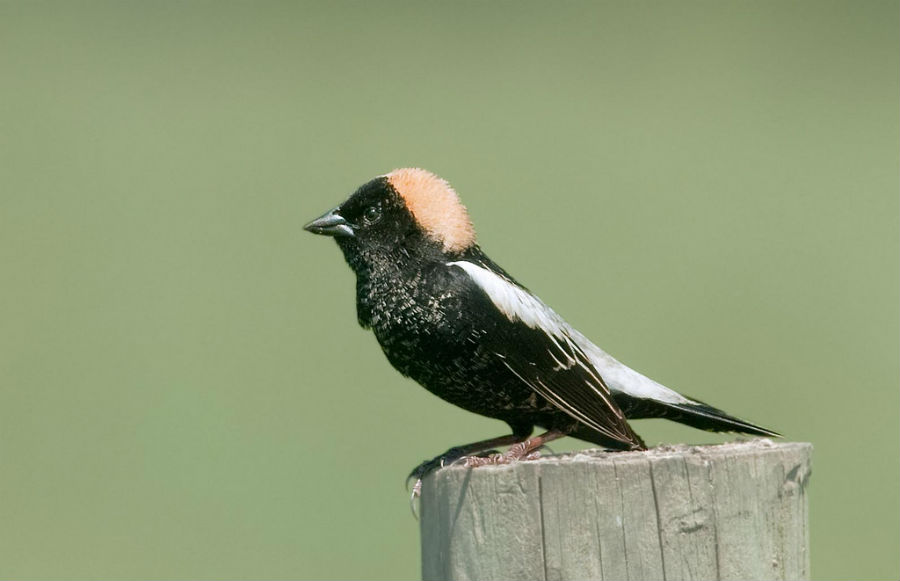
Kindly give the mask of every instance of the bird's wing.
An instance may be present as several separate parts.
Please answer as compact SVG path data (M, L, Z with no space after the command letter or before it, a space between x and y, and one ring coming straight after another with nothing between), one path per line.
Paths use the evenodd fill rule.
M463 260L448 263L463 269L474 284L490 301L498 314L489 325L490 329L480 339L512 373L542 396L574 419L612 439L626 443L635 443L637 438L628 425L622 412L613 400L608 387L587 356L570 335L571 329L560 316L528 291L501 273L485 265Z

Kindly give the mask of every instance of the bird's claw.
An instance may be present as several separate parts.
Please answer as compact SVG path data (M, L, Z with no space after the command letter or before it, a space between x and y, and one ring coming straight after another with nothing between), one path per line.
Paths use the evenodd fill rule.
M418 519L417 505L421 495L424 477L441 468L463 461L466 468L487 465L507 464L519 460L533 460L540 457L540 453L536 451L530 451L522 444L516 444L505 453L501 453L497 450L488 450L469 455L465 455L461 449L452 449L439 456L423 462L411 471L406 480L406 489L410 491L409 482L415 481L410 494L410 507L414 517Z
M421 495L423 480L426 476L449 463L455 462L458 458L452 458L445 454L423 462L411 471L406 480L406 489L410 491L409 482L415 480L410 496L410 509L415 519L418 520L417 502Z
M417 502L421 495L422 479L420 478L415 481L410 497L410 508L414 518L418 520Z
M409 481L416 480L420 491L421 489L421 482L426 476L439 469L456 463L471 457L480 457L493 455L499 452L496 450L490 450L477 453L474 455L466 455L463 448L452 448L441 455L421 463L411 471L406 480L406 487L409 491Z
M408 491L410 481L415 480L414 493L421 490L421 481L429 474L440 468L444 467L447 461L447 457L443 455L421 463L411 471L406 480L406 487Z

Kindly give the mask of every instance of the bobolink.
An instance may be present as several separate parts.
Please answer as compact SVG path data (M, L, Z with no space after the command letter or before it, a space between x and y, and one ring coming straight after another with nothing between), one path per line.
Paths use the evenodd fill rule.
M449 183L423 169L401 168L364 184L342 204L304 227L312 233L333 236L357 278L357 313L360 326L372 329L388 360L403 375L411 377L435 395L466 410L507 422L512 434L455 447L415 468L409 476L419 480L439 466L465 457L468 465L507 462L527 457L548 441L567 435L614 450L643 450L646 445L627 423L626 418L665 418L710 431L731 431L770 436L779 434L728 415L702 402L681 395L620 363L581 334L481 251L467 212ZM487 450L511 444L507 453L484 455ZM546 429L542 435L530 438L535 425Z

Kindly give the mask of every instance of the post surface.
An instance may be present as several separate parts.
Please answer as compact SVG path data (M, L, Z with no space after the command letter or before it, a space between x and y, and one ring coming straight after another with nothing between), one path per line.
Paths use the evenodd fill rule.
M495 579L809 579L807 488L810 472L811 444L757 440L712 446L663 446L644 452L605 452L593 450L507 465L467 469L462 466L449 466L428 477L423 484L421 503L422 574L425 580Z

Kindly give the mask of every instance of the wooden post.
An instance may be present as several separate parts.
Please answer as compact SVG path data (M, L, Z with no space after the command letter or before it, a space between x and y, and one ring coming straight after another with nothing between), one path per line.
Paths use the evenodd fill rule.
M501 466L489 466L470 469L457 465L442 469L425 479L421 497L422 576L427 581L514 579L715 580L738 579L809 579L808 521L806 489L810 474L811 444L757 440L713 446L664 446L644 452L605 452L594 450Z

